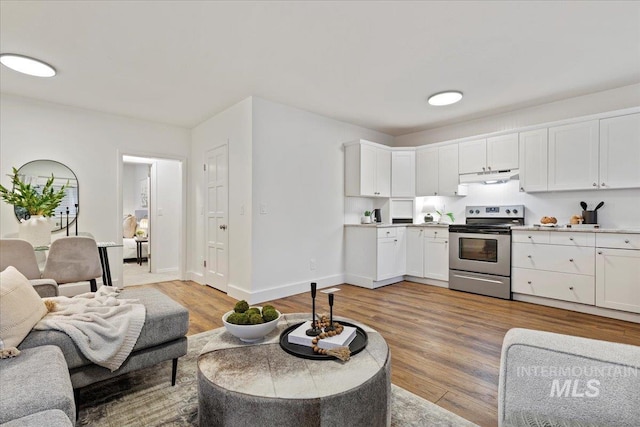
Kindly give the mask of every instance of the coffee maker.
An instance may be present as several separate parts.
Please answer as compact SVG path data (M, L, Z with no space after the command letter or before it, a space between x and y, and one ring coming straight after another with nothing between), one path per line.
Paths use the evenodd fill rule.
M379 223L383 222L382 221L381 213L381 209L374 209L373 212L374 222Z

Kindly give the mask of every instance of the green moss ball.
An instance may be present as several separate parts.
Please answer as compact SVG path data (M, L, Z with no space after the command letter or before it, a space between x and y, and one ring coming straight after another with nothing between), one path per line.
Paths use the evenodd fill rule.
M249 308L249 304L244 300L240 300L242 301L238 301L235 305L234 310L236 313L242 313L246 312Z
M274 308L266 310L264 308L263 311L262 316L265 322L273 321L274 320L278 318L278 313Z
M249 324L253 324L252 325L264 323L264 321L261 315L257 314L254 313L254 314L249 315Z
M252 314L256 314L261 315L260 309L256 307L252 307L245 311L245 315L246 314L250 316Z

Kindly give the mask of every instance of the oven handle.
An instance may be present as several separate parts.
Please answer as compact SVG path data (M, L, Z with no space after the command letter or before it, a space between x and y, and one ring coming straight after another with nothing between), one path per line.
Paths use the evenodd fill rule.
M502 281L487 279L476 277L466 276L455 274L452 276L459 278L474 280L482 281L487 282L500 284L504 283Z

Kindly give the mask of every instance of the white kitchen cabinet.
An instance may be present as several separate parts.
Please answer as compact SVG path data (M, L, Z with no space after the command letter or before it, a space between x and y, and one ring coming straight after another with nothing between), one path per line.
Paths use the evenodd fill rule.
M519 146L518 133L510 134L487 138L487 169L490 171L494 171L518 169L519 165Z
M345 196L389 197L391 190L391 151L389 148L363 140L345 144Z
M417 277L423 277L424 271L424 243L423 238L424 228L408 227L406 234L406 274Z
M604 233L598 233L596 237L596 306L639 313L640 313L640 234Z
M346 226L345 231L345 239L346 251L345 262L347 283L370 288L374 288L401 281L405 273L406 263L406 243L405 239L406 227Z
M406 274L421 278L429 278L448 282L449 262L448 230L446 228L426 227L409 227L407 231L406 260Z
M477 140L462 142L458 144L459 150L459 162L458 166L459 170L459 174L474 173L482 172L486 171L487 160L486 153L486 138Z
M595 233L585 232L525 231L513 230L512 235L512 292L522 294L590 305L595 305Z
M444 281L448 281L449 269L449 252L448 231L446 230L430 234L428 229L424 237L424 273L423 277Z
M621 116L600 120L599 170L599 188L635 188L640 187L640 113Z
M518 133L503 135L459 143L459 174L476 173L494 171L517 169L519 164Z
M598 172L599 164L599 120L593 120L584 122L552 127L548 128L548 190L552 191L563 190L578 190L597 189L599 178Z
M458 169L458 144L451 144L453 145L429 148L421 148L416 151L416 196L451 195L458 195L459 176Z
M416 174L415 171L416 165L415 150L402 150L400 151L392 151L391 156L391 197L415 197Z
M520 191L525 192L534 192L547 191L548 173L548 160L547 156L548 150L548 130L546 128L519 133L519 171Z

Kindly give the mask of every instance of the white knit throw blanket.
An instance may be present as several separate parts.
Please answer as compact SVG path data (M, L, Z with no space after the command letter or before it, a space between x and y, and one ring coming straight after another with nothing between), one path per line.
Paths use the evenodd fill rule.
M86 357L94 363L114 371L118 369L130 354L139 336L145 321L146 310L143 304L136 303L138 300L116 299L118 289L114 287L102 286L94 293L87 293L71 297L60 297L46 298L56 302L55 311L49 313L33 328L39 330L57 330L66 333Z

